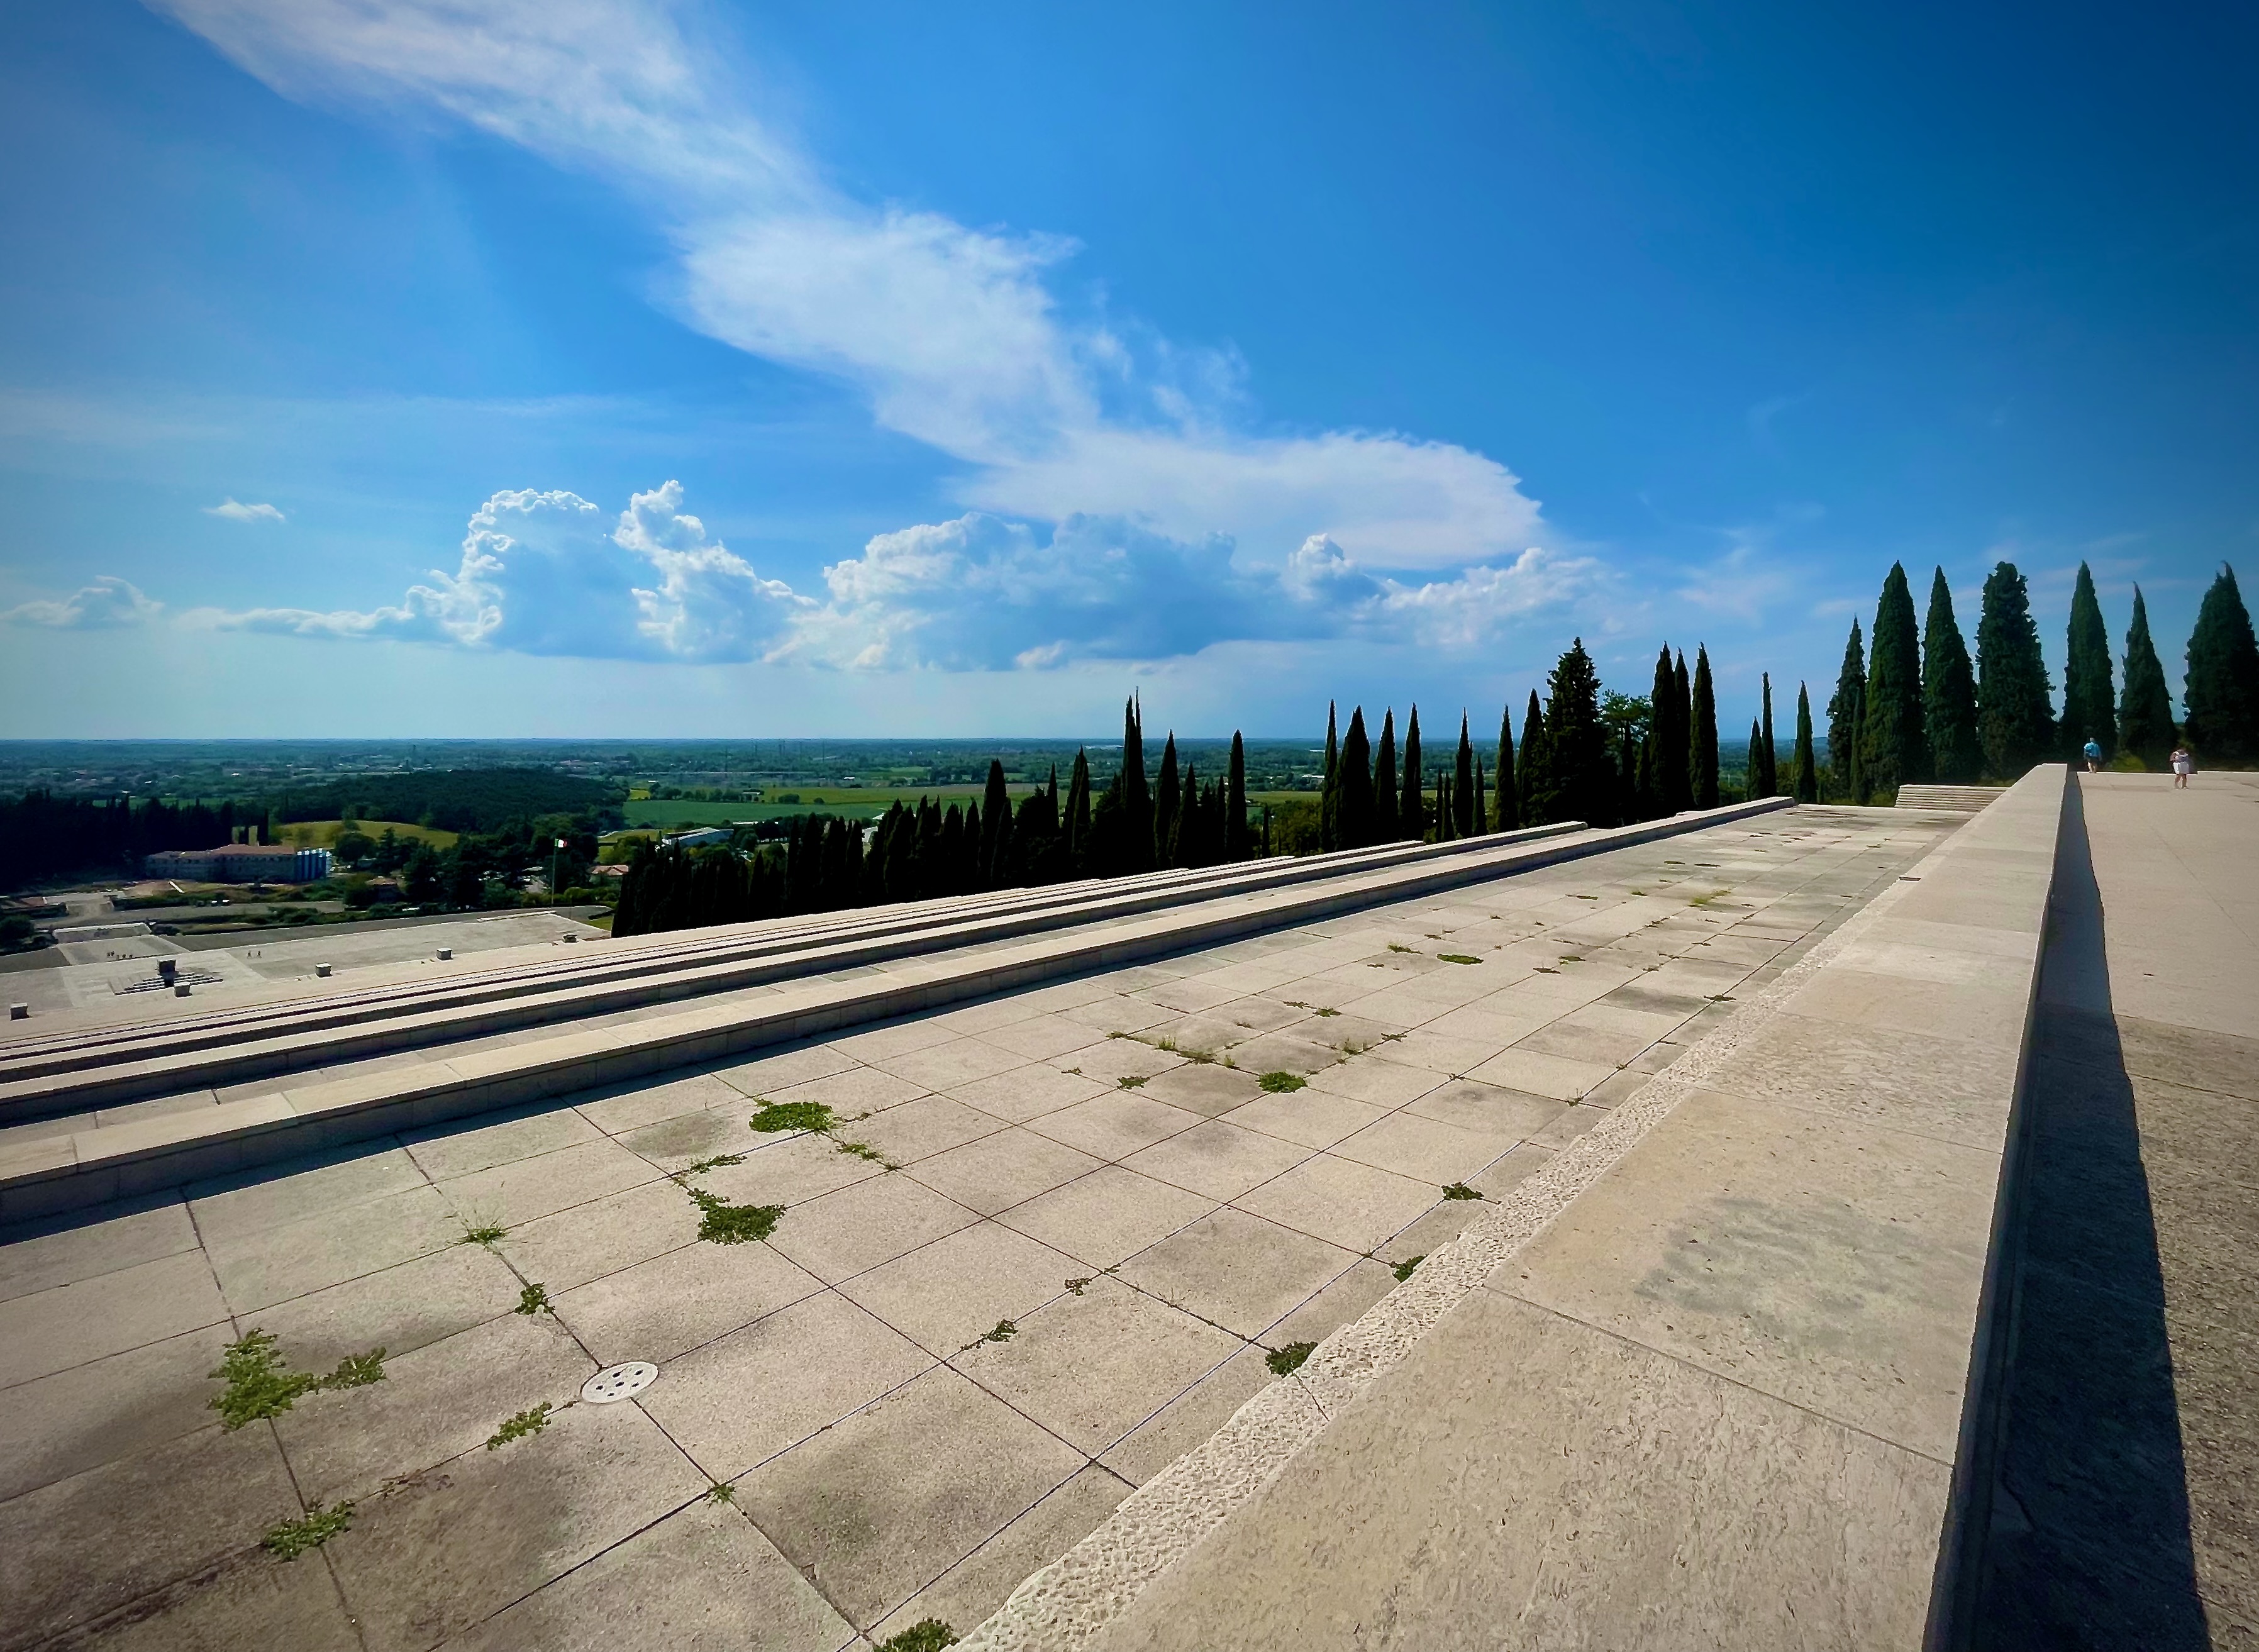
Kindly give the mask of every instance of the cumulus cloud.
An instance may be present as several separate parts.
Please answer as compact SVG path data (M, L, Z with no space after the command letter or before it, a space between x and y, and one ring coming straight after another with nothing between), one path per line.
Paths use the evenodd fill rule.
M89 585L60 600L33 601L0 613L0 619L14 624L66 630L112 629L146 623L160 615L163 605L147 597L128 580L114 576L98 576Z
M1221 535L1197 541L1175 540L1121 516L1071 516L1046 536L1027 524L973 512L956 520L875 536L862 554L826 569L829 602L802 615L787 653L845 667L1038 668L1083 659L1159 660L1236 641L1360 639L1440 646L1474 646L1527 616L1591 596L1603 576L1593 560L1531 546L1502 566L1479 565L1447 580L1405 582L1365 570L1327 536L1311 536L1278 568L1241 566Z
M400 603L366 610L318 610L289 608L196 611L191 621L210 628L346 639L391 638L539 655L709 661L758 659L772 646L805 602L779 581L766 580L681 509L682 488L673 481L632 497L628 509L611 520L594 503L567 491L504 490L495 494L470 519L455 572L432 571L432 584L411 586Z
M286 520L284 514L272 503L261 502L247 503L239 502L230 496L219 505L203 508L203 513L242 523L253 523L268 521L279 523Z
M1002 517L1129 519L1188 546L1228 535L1244 560L1278 568L1311 533L1322 533L1372 569L1444 569L1490 564L1546 538L1538 509L1507 466L1464 447L1380 431L1251 438L1229 428L1235 367L1228 352L1185 349L1064 311L1051 286L1074 245L1062 237L970 228L942 215L858 202L835 189L793 139L764 117L728 43L691 38L677 8L652 0L150 0L286 96L431 110L626 188L665 220L678 248L672 302L690 324L737 348L856 386L880 422L963 462L958 502Z

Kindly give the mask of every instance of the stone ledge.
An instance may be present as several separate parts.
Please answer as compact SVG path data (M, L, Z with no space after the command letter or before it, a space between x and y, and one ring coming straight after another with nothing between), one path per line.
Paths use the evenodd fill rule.
M1379 1623L1389 1644L1923 1644L1949 1585L1987 1333L2067 788L2063 768L2030 775L1464 1231L1362 1319L1329 1336L1292 1378L1260 1392L1215 1437L1149 1481L1074 1550L1030 1578L963 1643L970 1649L1321 1645ZM1898 1030L1892 999L1908 993L1934 1020L1940 974L1984 981L1989 1000L1955 1029ZM1833 993L1830 975L1856 963L1869 981L1865 1008ZM1818 1029L1816 1082L1793 1082L1803 1029ZM1884 1264L1856 1290L1829 1270Z
M438 1123L1020 987L1067 974L1224 941L1287 924L1404 899L1763 815L1791 805L1778 797L1619 829L1573 832L1538 841L1478 838L1455 854L1400 857L1404 863L1197 901L1186 906L1042 932L962 958L910 956L901 971L850 979L802 980L750 1007L711 1006L624 1028L576 1033L230 1104L70 1134L68 1159L52 1145L0 1158L0 1221L53 1214L410 1128Z

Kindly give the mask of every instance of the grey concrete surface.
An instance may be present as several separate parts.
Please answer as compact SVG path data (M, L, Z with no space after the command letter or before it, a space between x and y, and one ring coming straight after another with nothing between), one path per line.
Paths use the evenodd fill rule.
M1771 816L993 999L209 1183L131 1207L0 1231L0 1545L32 1586L0 1594L0 1647L88 1639L146 1645L613 1645L624 1625L657 1643L837 1648L939 1615L964 1632L1254 1396L1278 1387L1266 1353L1329 1336L1399 1287L1394 1268L1443 1244L1483 1202L1444 1199L1445 1178L1505 1194L1610 1111L1607 1085L1705 1036L1721 1005L1766 982L1956 826L1903 812L1807 810ZM217 1348L258 1328L308 1371L381 1345L384 1382L303 1398L284 1415L224 1434L210 1409ZM1537 1093L1467 1076L1564 1024L1614 1038L1586 1094ZM350 1529L292 1563L261 1551L260 1535L317 1499L356 1505ZM679 1177L723 1201L784 1207L766 1243L711 1243ZM602 1410L568 1403L603 1362L651 1356L663 1374L638 1400ZM839 1116L830 1136L753 1132L761 1106L819 1100ZM546 1401L548 1428L488 1451L504 1417ZM1252 1084L1272 1058L1308 1083L1280 1093ZM538 1283L554 1312L514 1312Z
M1215 1440L1139 1490L1092 1537L1029 1583L971 1641L978 1648L1421 1648L1515 1645L1918 1647L1927 1636L1972 1366L1981 1357L1991 1239L2056 851L2064 776L2041 771L1946 842L1818 955L1683 1057L1690 1078L1661 1077L1559 1154L1303 1368L1301 1412L1257 1397ZM1748 989L1714 983L1707 958L1676 974L1729 1000ZM1792 1076L1808 1050L1824 1079L1806 1094Z
M2007 1346L1958 1642L1980 1648L2248 1647L2259 1642L2259 1436L2251 1374L2259 1365L2259 776L2209 773L2184 792L2161 776L2080 776L2086 854L2061 889L2045 971L2020 1206L2006 1243L2013 1262L2000 1316Z

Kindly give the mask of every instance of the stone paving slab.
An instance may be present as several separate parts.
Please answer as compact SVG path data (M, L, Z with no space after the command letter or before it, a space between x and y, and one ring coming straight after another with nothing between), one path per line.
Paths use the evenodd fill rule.
M22 1442L0 1425L14 1492L0 1492L0 1532L12 1556L68 1583L0 1604L0 1646L75 1626L237 1644L317 1644L349 1613L373 1644L592 1645L632 1620L681 1626L684 1641L835 1648L927 1616L965 1632L1252 1398L1298 1387L1268 1368L1278 1348L1324 1340L1401 1289L1397 1270L1447 1247L1483 1200L1446 1200L1441 1177L1508 1193L1607 1109L1464 1079L1544 1022L1422 1053L1434 1067L1397 1058L1455 997L1329 1016L1316 982L1345 968L1409 980L1481 976L1482 997L1552 979L1507 958L1527 913L1628 902L1659 915L1692 844L1764 871L1748 917L1824 883L1851 886L1841 902L1809 904L1806 943L1938 840L1942 827L1887 813L1798 810L1429 897L1295 926L754 1057L609 1086L513 1114L409 1135L0 1236L0 1314L42 1328L4 1392L41 1399L42 1433ZM272 1421L223 1435L206 1405L216 1343L262 1328L296 1369L387 1347L385 1381L303 1399ZM1541 994L1557 1019L1687 960L1730 993L1784 966L1702 962L1742 919L1684 906L1720 887L1722 868L1703 868L1680 907L1704 920L1664 942L1642 928L1585 954L1593 972ZM352 1527L289 1563L255 1546L308 1498L353 1499ZM728 1246L701 1239L687 1186L733 1203L784 1207L768 1241ZM1237 1049L1287 1034L1333 1051L1299 1090L1266 1092ZM607 1412L570 1403L588 1372L632 1353L663 1374L640 1399ZM85 1536L143 1499L179 1526L127 1556ZM1108 1034L1199 1018L1216 1039L1207 1063ZM765 1100L824 1099L837 1112L830 1134L749 1128ZM1423 972L1365 970L1384 939L1486 958ZM229 1490L199 1463L270 1463L272 1493ZM511 1414L547 1402L548 1426L489 1452L485 1441ZM973 1043L1005 1052L901 1074L906 1058ZM1069 1071L1141 1050L1142 1086ZM1706 1010L1629 1011L1685 1039ZM73 1301L109 1304L99 1335L71 1329ZM553 1312L517 1313L523 1287L542 1285ZM703 1565L734 1581L708 1599L693 1585ZM1251 989L1251 958L1287 972ZM508 1228L485 1244L465 1242L475 1222Z

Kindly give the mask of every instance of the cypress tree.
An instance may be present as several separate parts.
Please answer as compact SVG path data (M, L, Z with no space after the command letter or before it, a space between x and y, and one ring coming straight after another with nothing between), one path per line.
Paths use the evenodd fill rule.
M1074 877L1087 876L1092 822L1091 779L1086 749L1080 747L1071 773L1069 790L1061 828L1065 847L1065 875Z
M1593 662L1579 637L1559 658L1548 677L1548 694L1543 727L1546 754L1543 806L1544 821L1582 820L1593 826L1614 825L1614 768L1599 707L1600 683ZM1530 744L1525 740L1525 766Z
M2119 732L2123 749L2134 753L2153 773L2164 769L2176 738L2170 695L2150 633L2143 596L2137 585L2134 593L2132 618L2127 636Z
M1532 825L1550 823L1559 817L1547 812L1551 786L1550 756L1547 732L1536 690L1533 689L1529 695L1521 738L1517 780L1519 809L1523 823Z
M2203 600L2187 650L2184 695L2187 716L2184 735L2195 754L2213 765L2243 765L2259 759L2259 644L2255 644L2253 624L2231 567L2225 564Z
M988 888L1002 887L1008 882L1011 849L1011 818L1006 779L1000 759L992 758L981 811L980 887Z
M1377 753L1372 787L1373 801L1372 843L1382 844L1397 841L1400 835L1400 791L1392 709L1385 709L1384 723Z
M1658 818L1664 812L1656 766L1656 737L1651 725L1639 741L1635 789L1639 820Z
M1860 728L1863 720L1866 676L1863 639L1859 622L1854 618L1836 687L1827 710L1830 720L1829 793L1833 801L1858 804L1865 803L1866 793L1860 765Z
M2027 581L2012 563L1999 562L1985 582L1978 629L1978 725L1986 770L1993 778L2013 782L2055 749L2055 730L2048 678L2036 628L2030 612Z
M1321 797L1321 851L1333 851L1342 847L1339 816L1338 779L1338 744L1336 734L1336 705L1329 700Z
M1153 800L1147 783L1142 728L1142 703L1133 694L1125 720L1125 743L1121 779L1125 811L1125 841L1130 862L1123 870L1134 873L1153 870Z
M1364 848L1372 842L1372 774L1368 741L1360 705L1355 709L1340 751L1336 788L1336 826L1340 847L1347 849Z
M968 799L960 827L961 836L953 864L955 870L951 894L975 893L980 888L984 868L982 853L985 834L978 802Z
M1195 765L1188 761L1185 767L1179 804L1172 813L1172 831L1166 864L1176 867L1194 867L1207 863L1201 859L1203 822L1200 810L1200 796Z
M1814 803L1820 800L1818 770L1814 744L1814 732L1808 691L1806 685L1799 681L1792 779L1793 794L1799 803Z
M1439 768L1436 781L1435 804L1435 841L1441 843L1455 838L1457 814L1451 795L1450 778L1449 773Z
M2063 752L2067 760L2078 761L2090 737L2100 745L2106 759L2115 753L2119 738L2106 627L2089 566L2082 560L2076 579L2068 625L2063 716L2060 730Z
M1177 817L1180 804L1180 788L1178 758L1172 730L1167 737L1154 800L1155 866L1172 866L1182 864L1174 858Z
M1774 740L1774 718L1769 673L1763 674L1761 733L1763 753L1761 766L1757 770L1757 787L1751 794L1757 797L1769 797L1778 794L1778 775Z
M1510 703L1502 709L1496 765L1493 779L1496 801L1493 829L1501 832L1517 830L1521 823Z
M1682 651L1677 654L1674 669L1672 713L1678 738L1680 761L1677 768L1674 812L1696 807L1694 734L1694 702L1687 664Z
M1658 654L1650 695L1650 724L1654 743L1653 765L1659 787L1658 812L1665 815L1691 806L1691 792L1686 791L1684 777L1689 773L1688 731L1682 712L1687 690L1682 659L1674 671L1671 650L1666 642Z
M1479 757L1474 761L1473 780L1473 805L1471 812L1473 835L1481 835L1490 830L1488 808L1486 801L1486 775L1482 762Z
M1691 704L1690 779L1694 808L1711 808L1718 806L1718 749L1714 687L1706 646L1699 645Z
M1250 851L1245 780L1245 762L1244 744L1240 731L1236 730L1232 739L1225 802L1224 857L1233 863L1247 858Z
M1744 767L1743 801L1771 794L1760 792L1757 788L1762 747L1762 732L1759 722L1754 717L1749 737L1749 757Z
M1894 563L1882 588L1869 652L1864 714L1861 728L1863 769L1869 791L1888 801L1901 784L1920 782L1927 777L1928 768L1922 735L1923 708L1920 678L1919 641L1908 584L1901 564Z
M1474 788L1473 758L1468 718L1463 709L1462 727L1455 757L1453 773L1454 837L1465 837L1474 834L1480 801Z
M1422 757L1416 703L1410 708L1403 747L1402 790L1398 830L1400 838L1416 842L1423 839L1426 830Z
M1940 566L1935 571L1924 629L1922 670L1924 729L1935 778L1944 784L1966 784L1978 780L1984 758L1978 735L1977 690L1969 653L1956 620L1948 582Z

